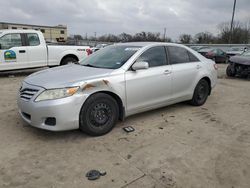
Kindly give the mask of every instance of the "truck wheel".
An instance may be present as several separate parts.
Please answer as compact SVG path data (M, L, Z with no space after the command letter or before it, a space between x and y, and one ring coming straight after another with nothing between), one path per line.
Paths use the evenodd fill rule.
M204 79L203 79L199 81L195 88L192 100L190 102L191 105L195 106L199 106L203 105L206 101L210 91L209 83Z
M76 58L72 57L66 57L65 59L64 57L60 65L66 65L72 63L76 63L78 60Z
M112 130L118 120L119 110L117 103L115 99L109 95L102 93L97 93L99 94L95 94L88 99L87 100L82 107L81 112L80 110L79 124L80 130L81 130L92 136L100 136L105 134Z
M231 64L227 66L226 73L228 77L234 77L235 75L235 71L233 71L234 68Z

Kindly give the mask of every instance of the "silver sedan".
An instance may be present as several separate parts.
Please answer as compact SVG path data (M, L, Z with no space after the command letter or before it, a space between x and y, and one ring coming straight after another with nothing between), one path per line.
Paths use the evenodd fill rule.
M211 92L217 81L217 65L212 61L207 59L191 49L182 45L169 43L143 43L138 42L118 44L109 46L93 54L78 64L73 64L55 68L49 69L35 73L25 78L20 89L17 101L18 101L19 112L22 118L31 125L39 128L54 131L70 130L79 128L87 134L97 136L105 134L112 130L118 120L123 120L127 116L184 101L189 101L191 105L199 106L204 104Z

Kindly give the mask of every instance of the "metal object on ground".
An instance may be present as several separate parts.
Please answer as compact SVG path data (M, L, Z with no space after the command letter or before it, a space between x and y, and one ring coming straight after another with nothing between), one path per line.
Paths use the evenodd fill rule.
M86 176L88 179L89 180L96 180L100 178L100 176L105 176L107 173L105 171L101 172L97 170L89 170L91 171L87 172Z
M131 126L127 126L129 127L124 127L123 130L128 133L130 132L134 132L136 130Z

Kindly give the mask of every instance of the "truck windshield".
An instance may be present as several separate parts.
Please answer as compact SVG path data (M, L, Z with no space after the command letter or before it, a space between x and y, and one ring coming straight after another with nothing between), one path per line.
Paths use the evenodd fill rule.
M94 53L85 59L81 62L80 63L81 65L86 66L92 67L99 68L116 69L119 68L133 55L142 47L137 46L117 45L112 45L114 46L109 46L98 51Z

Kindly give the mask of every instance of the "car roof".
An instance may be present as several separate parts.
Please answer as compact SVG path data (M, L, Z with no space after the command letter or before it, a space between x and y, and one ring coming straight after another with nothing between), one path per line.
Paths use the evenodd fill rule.
M128 42L124 43L115 43L115 45L119 45L134 46L138 46L142 47L151 46L164 45L168 46L172 46L187 47L185 46L180 44L174 43L158 42Z
M0 33L35 33L33 32L37 33L41 31L36 30L25 30L11 29L3 29L5 30L0 30Z

